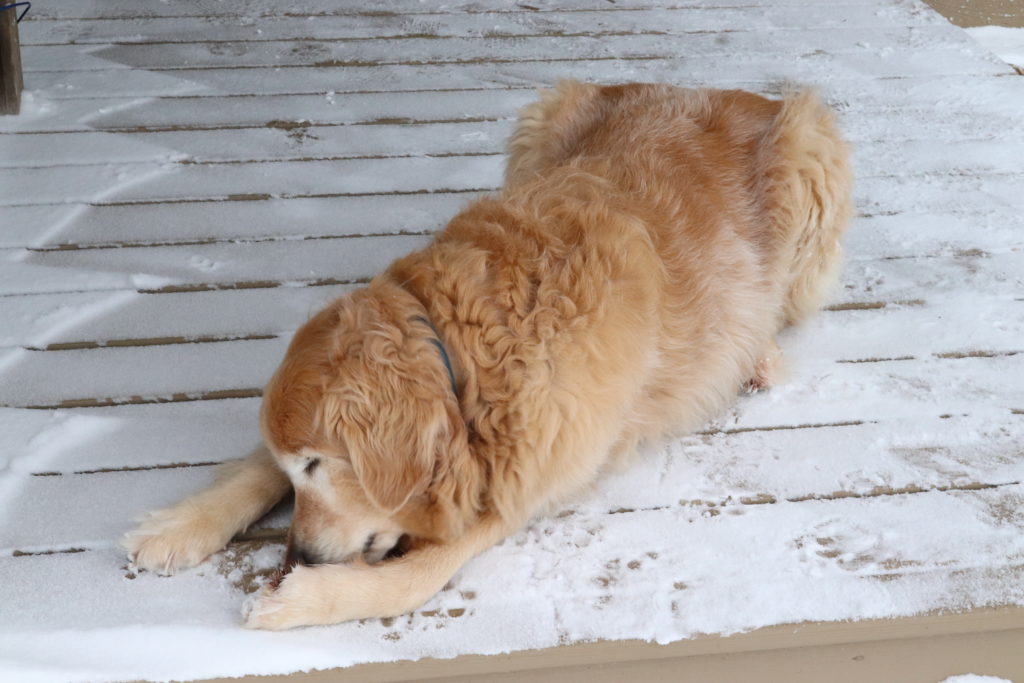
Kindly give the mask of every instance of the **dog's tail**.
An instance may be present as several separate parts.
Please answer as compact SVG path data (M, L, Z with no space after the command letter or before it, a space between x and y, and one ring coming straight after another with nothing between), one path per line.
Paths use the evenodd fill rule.
M852 181L848 147L839 134L832 114L813 91L802 91L787 97L761 147L760 172L766 182L762 195L775 243L781 249L774 260L780 270L775 281L788 283L784 301L784 323L796 324L820 307L837 282L842 263L841 238L852 214Z
M520 110L517 128L508 142L508 159L505 177L506 186L510 187L535 178L542 170L555 166L572 155L575 146L593 124L601 116L603 104L599 86L572 80L562 80L551 89L540 90L540 99Z

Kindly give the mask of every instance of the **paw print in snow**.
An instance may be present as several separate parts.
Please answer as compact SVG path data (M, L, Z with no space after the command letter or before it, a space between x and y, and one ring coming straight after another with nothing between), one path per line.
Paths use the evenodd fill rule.
M793 545L803 563L811 566L810 574L815 575L833 573L836 569L846 572L871 575L889 573L910 564L901 558L893 538L888 533L858 527L854 525L845 526L839 522L829 522L818 525L810 532L795 539Z
M618 558L611 560L604 565L603 571L593 579L593 583L601 590L596 602L600 606L608 604L614 599L615 587L621 583L626 583L633 579L633 572L641 573L645 566L654 563L659 557L658 552L650 551L641 556L627 561Z
M477 597L476 590L457 590L450 584L442 590L437 599L444 605L451 605L417 611L401 617L391 617L380 619L379 623L388 630L380 636L384 640L394 642L400 641L406 635L445 628L451 621L475 614L473 603Z

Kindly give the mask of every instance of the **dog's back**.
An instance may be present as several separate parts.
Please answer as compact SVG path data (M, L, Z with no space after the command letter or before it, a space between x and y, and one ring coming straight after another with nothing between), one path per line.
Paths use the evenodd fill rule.
M559 178L589 173L613 184L647 226L665 269L657 362L634 410L633 428L624 433L622 448L629 451L636 441L673 427L690 430L734 398L738 389L755 374L759 360L773 355L775 334L785 325L798 322L820 306L837 277L841 258L840 238L851 212L848 150L834 127L832 116L812 92L798 92L778 102L742 91L692 90L665 85L635 84L602 87L566 80L521 112L519 125L510 142L506 195L535 192L531 187L553 187ZM614 193L608 192L601 200L614 205Z

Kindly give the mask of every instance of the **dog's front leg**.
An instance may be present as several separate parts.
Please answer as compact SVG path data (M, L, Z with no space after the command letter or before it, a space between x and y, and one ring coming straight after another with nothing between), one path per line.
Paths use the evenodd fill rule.
M282 581L279 587L266 589L251 606L245 618L245 627L275 630L312 625L329 624L358 619L397 616L414 610L440 591L464 563L514 530L515 526L495 520L480 522L456 540L445 544L432 544L417 548L400 558L372 566L362 562L329 565L297 566Z
M265 447L261 446L246 458L223 464L217 480L211 487L168 508L149 513L138 528L125 535L122 543L134 564L143 569L165 573L196 565L225 546L232 537L260 518L288 492L291 484Z

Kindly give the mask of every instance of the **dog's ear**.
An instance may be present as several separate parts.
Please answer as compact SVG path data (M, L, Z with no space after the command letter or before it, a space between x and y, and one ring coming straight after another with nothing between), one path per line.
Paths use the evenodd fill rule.
M324 392L317 428L340 452L347 453L360 485L371 502L383 512L391 516L416 496L429 508L448 505L442 499L453 494L438 483L453 478L466 479L476 492L479 476L460 476L460 470L471 469L467 432L454 391L449 358L426 317L422 305L407 292L384 280L376 281L361 295L354 293L350 319L342 322L341 329L353 331L338 342L336 369ZM477 497L458 493L458 508L475 507ZM449 525L446 512L444 526Z
M382 406L369 422L360 425L351 423L344 428L352 465L360 484L372 503L389 516L400 509L413 497L425 493L433 479L438 450L447 432L444 411L426 401L409 400L397 401L386 407Z
M433 480L439 454L452 435L451 415L453 399L447 374L437 359L437 349L425 340L408 336L395 325L379 324L360 338L360 352L349 354L323 400L322 425L324 433L334 437L339 448L348 454L355 474L370 501L383 512L390 515L402 508L413 497L425 493Z

